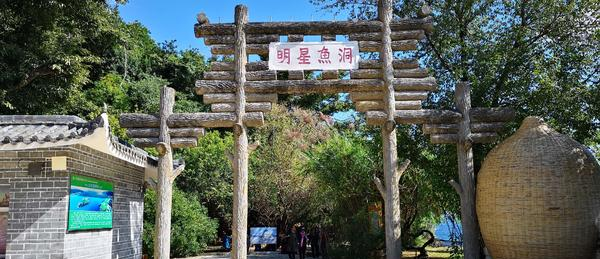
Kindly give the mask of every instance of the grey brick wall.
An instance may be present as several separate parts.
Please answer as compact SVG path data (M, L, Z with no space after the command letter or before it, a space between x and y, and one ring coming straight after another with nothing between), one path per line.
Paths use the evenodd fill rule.
M0 184L10 185L10 195L7 255L6 259L65 259L124 258L141 259L141 240L143 216L143 194L141 190L144 179L144 169L82 145L73 145L68 147L19 151L0 151ZM113 217L113 230L102 230L67 232L69 177L70 173L93 177L113 182L114 186ZM67 172L51 172L48 159L53 156L67 156ZM27 169L34 163L44 163L42 168L31 173Z

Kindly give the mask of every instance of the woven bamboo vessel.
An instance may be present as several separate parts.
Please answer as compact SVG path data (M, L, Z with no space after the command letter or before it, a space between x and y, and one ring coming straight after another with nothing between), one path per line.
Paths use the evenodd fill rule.
M541 119L528 116L515 134L497 146L487 155L478 176L477 203L477 212L483 238L493 259L592 259L596 257L599 235L597 221L600 214L600 168L593 156L585 147L569 137L561 134L548 127Z

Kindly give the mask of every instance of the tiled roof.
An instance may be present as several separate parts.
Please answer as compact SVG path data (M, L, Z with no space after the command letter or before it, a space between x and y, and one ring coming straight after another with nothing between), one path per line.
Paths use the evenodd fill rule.
M101 117L91 121L87 122L77 116L61 115L0 115L0 145L23 143L24 144L52 142L56 142L81 138L94 132L95 129L102 126L103 121Z

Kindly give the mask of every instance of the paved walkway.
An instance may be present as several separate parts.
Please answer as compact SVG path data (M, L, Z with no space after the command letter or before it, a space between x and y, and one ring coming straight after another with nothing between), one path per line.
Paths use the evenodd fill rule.
M286 254L282 254L279 252L251 252L248 257L250 259L286 259L288 258ZM230 258L230 257L229 253L214 253L216 254L202 255L202 256L186 258L187 259L226 259Z

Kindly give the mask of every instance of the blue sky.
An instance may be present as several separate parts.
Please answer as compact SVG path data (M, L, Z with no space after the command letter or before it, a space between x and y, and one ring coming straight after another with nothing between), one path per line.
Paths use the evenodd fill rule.
M307 0L173 0L169 1L161 0L131 0L126 4L119 7L120 13L124 20L128 22L138 21L149 29L153 38L159 43L168 40L176 40L179 49L198 48L205 56L209 56L209 50L205 47L202 39L195 39L192 26L196 23L196 15L200 12L205 12L212 23L225 22L233 22L234 14L234 9L237 4L243 4L249 7L249 18L250 22L271 21L300 21L344 19L348 16L342 14L336 17L329 11L324 11L313 5Z

